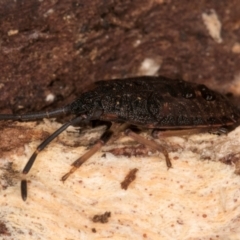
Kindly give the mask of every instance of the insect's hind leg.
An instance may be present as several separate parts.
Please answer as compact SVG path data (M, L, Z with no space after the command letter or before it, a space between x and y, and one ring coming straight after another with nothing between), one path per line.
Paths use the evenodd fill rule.
M106 143L111 137L113 133L111 130L107 129L103 134L99 140L95 143L93 147L78 159L74 162L72 163L72 167L68 173L64 175L61 179L63 182L73 173L85 162L91 157L99 150L100 150L102 146L106 144Z
M133 139L138 142L144 145L149 147L154 150L156 150L164 154L166 162L167 167L170 168L172 167L172 164L169 157L167 150L163 147L154 141L153 140L149 140L132 131L132 130L128 128L128 129L125 130L125 134Z
M152 132L153 139L154 138L160 138L176 136L185 136L202 133L207 133L207 132L211 134L220 135L227 134L229 131L229 129L225 127L203 127L201 128L194 128L184 129L168 130L164 130L154 129Z

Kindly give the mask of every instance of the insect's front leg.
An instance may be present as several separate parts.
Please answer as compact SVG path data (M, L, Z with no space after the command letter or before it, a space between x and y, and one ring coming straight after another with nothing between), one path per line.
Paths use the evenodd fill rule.
M105 145L107 142L111 137L113 133L112 131L108 129L108 130L105 131L99 140L95 143L93 147L78 159L74 162L72 163L72 167L68 173L64 175L61 179L63 182L73 173L85 162L91 157L99 150L101 149L103 145Z

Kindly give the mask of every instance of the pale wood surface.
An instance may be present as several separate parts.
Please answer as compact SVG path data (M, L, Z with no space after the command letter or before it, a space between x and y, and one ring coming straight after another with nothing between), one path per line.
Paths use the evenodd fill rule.
M29 185L29 195L27 201L23 202L20 196L20 180L22 176L20 172L37 145L51 132L61 125L57 123L44 120L41 124L31 123L11 123L11 127L7 125L2 129L1 138L1 145L16 144L15 148L8 151L2 151L0 163L1 189L0 199L1 211L1 225L6 227L0 239L147 239L222 239L239 239L240 233L240 177L234 173L235 167L220 163L218 160L240 150L240 127L226 136L218 136L204 133L183 137L170 137L164 140L173 163L173 169L167 170L162 154L158 153L135 157L115 156L108 151L125 145L132 146L131 139L123 136L117 141L106 146L88 161L63 184L60 179L70 168L70 164L86 151L86 146L81 145L89 145L89 138L93 141L99 133L95 131L89 132L82 136L75 132L73 128L64 133L39 155L34 166L27 177ZM120 184L124 179L127 173L133 168L137 168L136 179L132 182L127 190L122 190ZM95 223L91 220L95 214L104 214L107 210L112 213L107 224ZM12 170L6 169L12 161ZM102 156L104 151L107 156Z

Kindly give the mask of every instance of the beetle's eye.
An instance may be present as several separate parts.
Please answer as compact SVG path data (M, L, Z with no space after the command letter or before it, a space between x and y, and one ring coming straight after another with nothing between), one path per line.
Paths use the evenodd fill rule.
M182 93L182 96L187 99L191 99L196 97L195 92L190 90L191 89L188 89Z
M203 98L207 101L214 101L216 98L215 94L209 89L204 85L199 85L198 88L200 91Z
M187 99L191 99L196 97L196 95L194 89L187 84L182 83L182 81L177 85L179 86L177 86L181 93L182 97L186 98Z
M189 99L193 97L193 94L191 93L186 93L182 95L184 96L182 97Z

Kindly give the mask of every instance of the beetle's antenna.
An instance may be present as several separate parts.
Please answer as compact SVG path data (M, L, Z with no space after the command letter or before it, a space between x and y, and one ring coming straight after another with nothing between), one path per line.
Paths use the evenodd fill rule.
M23 174L27 174L30 170L36 158L40 151L41 151L54 139L67 128L71 125L74 125L81 122L85 119L85 116L83 115L80 116L75 118L68 122L63 125L52 134L40 144L32 155L27 163L24 168L22 172ZM21 191L22 199L25 201L27 197L27 183L25 179L21 181Z
M68 122L63 125L52 134L40 144L32 155L29 160L25 166L23 170L23 174L27 174L31 168L39 152L41 151L54 139L67 128L71 125L73 125L82 121L84 117L80 116L78 117L77 117Z
M69 105L66 106L52 111L48 111L42 112L34 113L18 114L0 114L0 120L11 120L26 121L35 120L39 119L55 117L67 114L71 112L71 109Z

